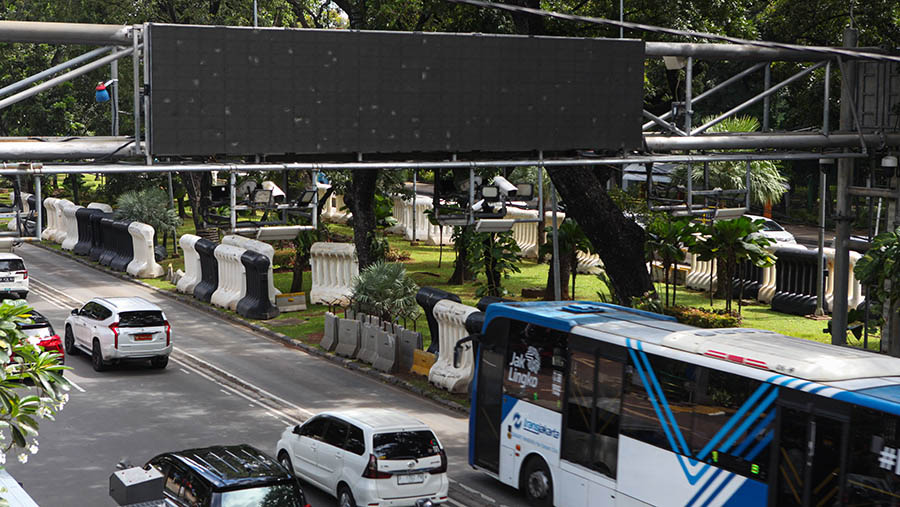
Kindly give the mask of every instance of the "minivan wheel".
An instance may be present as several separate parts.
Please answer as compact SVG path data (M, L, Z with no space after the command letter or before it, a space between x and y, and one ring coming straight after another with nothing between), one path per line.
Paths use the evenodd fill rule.
M528 504L537 507L549 507L553 505L553 491L552 478L548 469L544 462L539 458L531 458L524 468L521 481L522 490L524 491Z
M168 356L158 356L151 358L150 363L151 367L158 369L163 369L167 366L168 362Z
M352 493L349 487L345 485L341 485L338 491L338 503L339 507L356 507L356 503Z
M278 456L278 460L281 465L292 475L294 475L294 470L290 459L288 455L284 450Z
M98 372L106 370L108 368L104 362L101 351L99 341L95 340L93 343L91 358L92 364L93 369Z
M71 356L77 355L79 352L77 348L74 343L74 338L72 330L70 326L66 326L65 331L64 339L64 343L65 353Z

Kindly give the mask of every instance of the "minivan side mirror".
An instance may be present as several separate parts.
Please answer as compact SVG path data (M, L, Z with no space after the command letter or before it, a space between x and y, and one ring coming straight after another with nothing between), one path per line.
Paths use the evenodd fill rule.
M79 309L75 308L77 309L72 309L71 312L72 315L78 315L79 313Z

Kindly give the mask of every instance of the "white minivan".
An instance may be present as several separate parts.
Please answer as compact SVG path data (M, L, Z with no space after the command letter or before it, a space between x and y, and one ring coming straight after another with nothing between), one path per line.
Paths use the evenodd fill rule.
M23 260L20 256L10 253L0 253L0 299L5 299L10 296L23 299L26 298L29 290L29 284L28 273Z
M276 445L275 454L280 462L299 477L336 497L341 507L376 505L383 506L415 506L417 500L430 500L434 505L448 501L447 457L442 445L429 427L417 419L402 413L383 409L355 409L342 411L329 411L311 418L301 425L291 426L285 430Z

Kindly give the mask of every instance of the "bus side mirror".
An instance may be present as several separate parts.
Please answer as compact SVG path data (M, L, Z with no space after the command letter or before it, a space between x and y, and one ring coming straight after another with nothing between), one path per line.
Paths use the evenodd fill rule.
M454 347L453 354L453 368L459 368L463 352L463 347L467 342L471 342L475 340L479 335L470 335L458 341Z

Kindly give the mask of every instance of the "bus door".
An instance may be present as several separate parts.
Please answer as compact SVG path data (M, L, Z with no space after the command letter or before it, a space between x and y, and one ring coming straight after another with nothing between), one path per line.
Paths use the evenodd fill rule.
M772 459L774 465L770 474L770 505L794 507L799 506L817 507L839 505L843 497L843 477L846 460L846 444L849 434L849 412L832 400L782 388L778 405L776 447Z
M495 319L490 325L487 333L483 336L478 348L478 363L474 421L474 433L470 433L474 464L490 472L499 473L502 406L502 390L507 338L509 323L507 319Z

